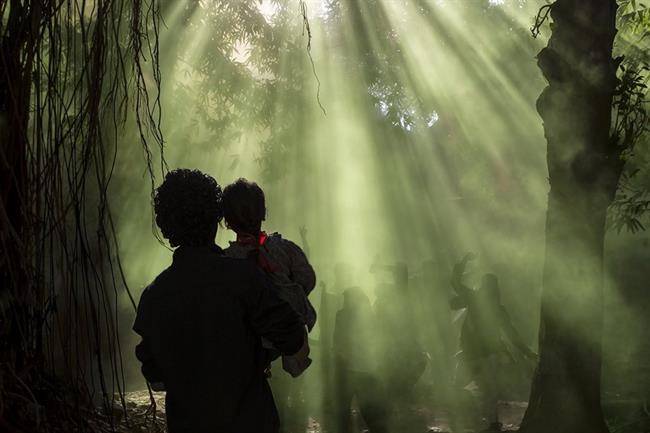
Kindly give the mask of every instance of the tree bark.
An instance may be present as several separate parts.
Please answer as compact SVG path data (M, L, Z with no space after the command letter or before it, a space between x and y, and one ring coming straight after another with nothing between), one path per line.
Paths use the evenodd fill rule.
M617 187L622 167L619 148L610 138L611 115L618 63L612 53L615 34L616 0L558 0L551 6L552 34L547 47L539 53L538 64L549 84L538 100L538 110L543 120L548 146L547 157L550 187L546 225L546 250L544 267L540 331L540 358L534 379L529 405L519 431L529 433L604 433L608 431L601 406L601 347L603 316L603 261L606 214Z

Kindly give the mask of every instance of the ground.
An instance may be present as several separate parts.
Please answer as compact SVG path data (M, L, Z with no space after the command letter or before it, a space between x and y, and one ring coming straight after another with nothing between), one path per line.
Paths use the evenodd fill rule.
M449 432L448 419L444 411L420 407L404 409L404 413L399 414L402 433ZM145 433L152 422L151 402L149 392L145 390L126 393L126 402L129 415L133 418L147 418L147 424L141 421L133 423L132 433ZM523 416L526 406L526 402L500 402L499 411L505 431L515 431ZM153 393L156 403L156 411L157 425L164 419L164 393ZM310 419L309 427L306 433L322 433L317 420Z

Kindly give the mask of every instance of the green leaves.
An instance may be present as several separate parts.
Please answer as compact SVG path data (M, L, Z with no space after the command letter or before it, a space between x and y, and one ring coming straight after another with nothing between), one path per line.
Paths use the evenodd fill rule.
M634 0L620 0L617 19L619 31L628 32L641 36L641 38L647 38L650 34L650 9L644 1Z
M643 170L647 170L647 161L643 161L648 149L637 151L637 147L648 142L648 102L647 98L648 90L647 81L650 68L647 62L625 59L619 67L619 81L615 91L613 106L613 120L611 141L613 146L617 147L616 152L625 162L625 169L620 179L617 193L609 209L608 228L619 232L624 229L633 233L645 230L642 220L650 210L650 184L644 181L644 174Z
M632 233L646 230L646 228L642 222L643 217L650 211L650 191L632 183L631 180L637 172L623 177L618 193L610 206L610 211L608 221L608 229L616 230L619 234L624 229Z

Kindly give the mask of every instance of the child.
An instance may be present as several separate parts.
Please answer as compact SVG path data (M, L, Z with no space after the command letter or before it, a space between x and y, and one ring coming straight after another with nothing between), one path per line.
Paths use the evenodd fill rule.
M276 233L268 235L260 229L266 215L265 198L262 189L255 183L242 178L223 189L222 204L226 225L237 234L237 239L224 251L229 257L255 260L259 267L269 275L279 292L279 296L288 302L299 315L310 332L316 322L316 312L307 297L315 286L316 279L314 271L300 247ZM283 369L296 378L311 364L310 358L302 362L291 356L283 356ZM264 348L274 348L268 341L263 340Z

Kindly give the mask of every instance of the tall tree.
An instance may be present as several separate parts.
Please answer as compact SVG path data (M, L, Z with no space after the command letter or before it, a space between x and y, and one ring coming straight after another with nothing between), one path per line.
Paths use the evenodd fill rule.
M635 131L613 126L612 113L621 97L617 72L621 59L613 57L617 5L615 0L558 0L540 10L540 20L550 14L552 21L552 34L547 46L539 53L538 64L548 82L538 101L538 110L544 122L550 187L546 225L546 250L544 266L540 332L540 358L533 384L530 400L520 431L525 432L583 433L603 433L608 431L601 405L601 344L603 320L603 261L607 211L615 195L623 167L622 154Z

